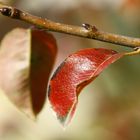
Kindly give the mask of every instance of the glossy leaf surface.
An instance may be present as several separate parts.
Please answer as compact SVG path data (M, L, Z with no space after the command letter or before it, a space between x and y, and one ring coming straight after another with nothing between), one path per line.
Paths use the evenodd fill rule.
M0 54L0 87L3 91L14 104L23 111L31 117L33 117L37 115L41 110L43 106L46 99L46 93L47 85L49 77L55 58L57 49L56 44L56 42L54 38L51 34L43 32L44 31L17 28L8 33L4 38L1 43Z
M97 49L92 48L90 49L85 49L77 52L69 56L58 68L52 77L49 86L49 99L53 109L55 112L58 118L61 122L63 125L67 125L70 121L75 111L78 99L78 96L80 92L85 86L96 78L107 66L123 56L124 55L115 51L101 48Z

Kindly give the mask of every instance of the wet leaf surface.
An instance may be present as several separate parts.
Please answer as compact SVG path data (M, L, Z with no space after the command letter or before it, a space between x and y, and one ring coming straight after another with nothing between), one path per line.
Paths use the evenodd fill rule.
M49 86L49 94L48 94L51 105L61 123L66 126L70 121L75 111L78 100L78 96L81 90L88 84L92 81L110 64L114 62L118 59L124 55L122 53L118 53L115 51L101 48L97 49L91 48L93 49L85 49L77 52L69 56L58 68L52 77Z

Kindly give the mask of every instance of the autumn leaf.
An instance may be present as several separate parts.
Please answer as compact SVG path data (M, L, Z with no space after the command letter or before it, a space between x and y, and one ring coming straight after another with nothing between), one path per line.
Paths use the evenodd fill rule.
M0 54L0 87L3 91L14 104L23 111L31 117L33 118L35 116L40 112L45 102L46 98L46 92L48 81L55 59L57 49L56 44L54 37L50 34L42 31L29 29L16 28L7 34L4 38L1 43Z
M53 75L50 82L49 87L49 95L48 93L50 104L51 102L52 107L56 114L62 125L67 125L70 121L75 111L78 99L78 96L81 90L88 84L92 81L110 64L114 62L118 59L124 55L122 53L118 53L115 51L101 48L97 49L92 48L90 49L85 49L77 52L71 55L58 67L56 71Z

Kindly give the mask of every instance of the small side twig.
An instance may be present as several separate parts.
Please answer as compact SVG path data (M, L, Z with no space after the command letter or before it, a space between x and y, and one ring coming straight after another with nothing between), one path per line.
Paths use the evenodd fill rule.
M27 22L34 25L38 27L46 30L58 32L72 35L81 37L93 39L105 42L111 43L128 47L133 48L140 46L140 39L138 38L134 38L120 35L104 32L98 29L94 26L87 24L82 24L82 26L78 26L70 25L54 22L45 18L41 18L36 16L34 16L28 13L15 8L10 6L5 5L0 3L0 13L4 15L9 17Z

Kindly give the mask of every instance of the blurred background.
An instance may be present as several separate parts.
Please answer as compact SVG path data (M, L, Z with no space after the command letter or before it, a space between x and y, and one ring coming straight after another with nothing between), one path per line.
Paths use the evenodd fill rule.
M3 93L0 93L0 140L74 140L140 140L140 84L140 57L138 54L137 56L125 57L110 66L93 82L82 91L79 97L79 101L75 115L70 125L66 128L63 129L53 114L48 101L45 105L44 108L38 117L37 121L32 121L23 114L5 97ZM140 37L140 0L35 0L31 1L27 0L0 0L6 3L17 7L38 16L46 17L54 21L81 26L84 23L89 23L96 26L100 29L104 31L135 37ZM130 49L123 47L93 40L86 39L59 33L53 33L56 38L59 49L55 68L71 53L83 48L98 47L112 48L118 51L131 51ZM30 27L30 25L26 23L8 18L0 15L0 40L9 31L16 27Z

